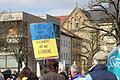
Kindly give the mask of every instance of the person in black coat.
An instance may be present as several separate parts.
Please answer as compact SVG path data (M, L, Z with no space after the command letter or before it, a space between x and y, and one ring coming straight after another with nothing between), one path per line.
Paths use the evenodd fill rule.
M63 75L58 73L58 62L56 61L50 61L49 60L50 64L48 64L49 72L43 75L42 74L42 79L40 80L66 80L64 76Z

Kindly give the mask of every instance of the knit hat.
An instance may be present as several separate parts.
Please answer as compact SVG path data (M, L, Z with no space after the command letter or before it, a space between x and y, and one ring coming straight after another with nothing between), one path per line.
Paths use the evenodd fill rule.
M106 52L102 51L98 51L94 56L93 58L97 60L107 60L107 56Z

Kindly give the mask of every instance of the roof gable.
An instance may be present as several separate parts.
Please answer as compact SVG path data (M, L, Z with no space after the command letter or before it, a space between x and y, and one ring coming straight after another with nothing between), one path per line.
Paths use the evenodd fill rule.
M63 27L64 23L66 23L67 20L72 16L77 13L79 13L83 16L81 17L87 18L89 17L87 17L88 13L85 13L87 12L78 7L75 7L75 8L66 19L63 23L62 25Z

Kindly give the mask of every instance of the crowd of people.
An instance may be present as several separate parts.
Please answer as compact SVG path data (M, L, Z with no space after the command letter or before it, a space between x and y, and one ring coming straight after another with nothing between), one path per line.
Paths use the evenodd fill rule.
M107 71L106 62L107 64L107 57L105 55L101 55L103 52L104 54L104 51L100 51L96 53L93 58L94 63L92 68L90 69L89 70L87 73L83 74L80 73L79 68L75 65L77 64L72 64L70 68L68 73L67 73L64 71L58 73L58 67L59 69L58 63L59 62L55 60L53 61L51 60L50 64L47 65L48 69L47 73L44 74L40 77L42 78L38 78L34 72L28 67L24 67L20 73L19 72L19 76L15 71L12 75L11 73L11 77L4 78L6 77L0 72L0 80L117 80L117 78L114 73Z
M96 53L93 58L93 65L91 69L84 74L81 74L78 67L77 68L76 64L72 64L70 68L70 72L67 74L64 72L59 73L57 72L58 70L58 62L56 61L52 62L52 64L48 66L49 70L50 71L42 76L42 80L117 80L117 78L115 74L107 70L107 65L106 67L107 60L107 56L106 56L104 51L100 51Z

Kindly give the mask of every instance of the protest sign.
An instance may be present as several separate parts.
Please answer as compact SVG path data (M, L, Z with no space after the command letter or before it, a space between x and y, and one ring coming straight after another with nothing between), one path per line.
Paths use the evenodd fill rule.
M30 25L30 29L32 40L33 47L36 60L37 59L44 59L53 58L57 58L58 56L57 44L56 43L55 34L53 26L53 23L34 23Z
M118 80L120 80L120 46L117 47L111 51L108 55L108 64L107 62L108 71L110 71L114 73L117 77Z

